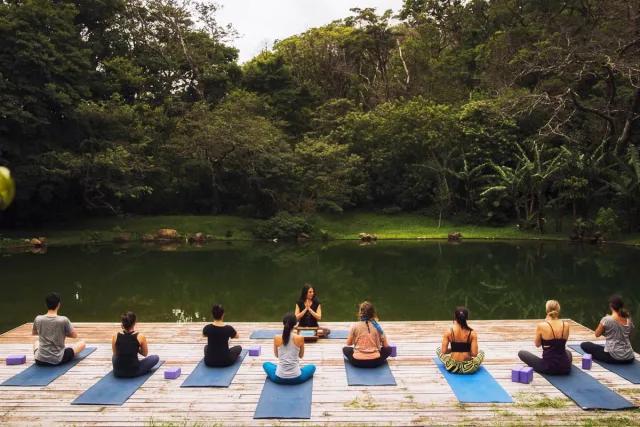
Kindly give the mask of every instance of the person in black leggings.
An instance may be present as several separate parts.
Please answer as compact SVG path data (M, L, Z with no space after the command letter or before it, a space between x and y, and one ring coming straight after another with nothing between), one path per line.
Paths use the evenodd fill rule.
M624 307L624 303L622 299L619 295L614 295L609 300L609 306L611 314L603 317L595 330L595 337L605 336L606 340L605 346L600 345L590 342L585 342L581 343L581 347L584 352L592 355L593 359L614 364L621 364L632 363L635 359L635 355L629 338L634 329L634 325L628 312Z
M391 354L391 348L388 344L386 335L377 321L377 317L374 306L368 300L360 304L359 313L360 321L351 326L347 342L347 346L343 347L343 354L347 358L348 362L354 366L362 368L374 368L384 364L386 360Z
M143 375L149 372L159 361L159 357L156 355L147 356L148 352L148 348L147 341L145 336L135 331L136 319L136 314L132 312L128 312L122 315L121 320L123 330L112 337L112 344L113 356L112 360L114 377L135 377ZM138 358L138 353L146 357L140 361Z
M242 346L236 346L229 348L229 338L239 338L239 335L233 327L229 325L225 325L223 320L224 314L224 308L217 304L212 306L213 323L206 325L203 329L203 336L208 337L208 343L204 348L204 360L206 365L212 367L221 367L233 365L242 351Z
M549 300L546 304L546 311L547 315L545 321L538 324L536 330L536 334L534 342L537 347L542 347L543 350L542 359L527 351L521 351L517 354L523 362L534 369L536 372L553 375L562 375L569 374L572 364L572 355L566 348L566 343L568 339L570 331L569 325L559 319L560 309L560 304L554 300Z

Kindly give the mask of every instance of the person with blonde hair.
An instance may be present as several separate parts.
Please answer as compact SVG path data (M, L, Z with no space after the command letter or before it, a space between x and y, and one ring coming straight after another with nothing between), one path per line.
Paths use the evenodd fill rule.
M565 375L570 373L572 362L572 355L566 348L566 343L570 333L570 328L568 324L559 318L560 314L560 305L558 301L554 300L550 300L546 302L546 320L537 324L534 342L535 346L543 348L542 359L529 352L521 350L518 354L519 358L526 364L531 367L537 372L544 374L557 375Z
M374 306L369 301L363 301L359 307L359 321L351 326L347 340L347 346L343 347L343 354L353 366L364 368L374 368L383 364L391 354L391 347L389 347L386 336L382 328L378 323L378 318Z

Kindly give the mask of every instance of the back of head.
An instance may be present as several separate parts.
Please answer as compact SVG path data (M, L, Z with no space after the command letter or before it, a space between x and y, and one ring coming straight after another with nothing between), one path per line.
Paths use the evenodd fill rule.
M613 310L618 313L621 317L625 318L629 317L629 313L624 307L624 303L621 296L616 294L617 295L612 295L609 299L609 304L612 310Z
M558 301L556 300L548 300L546 303L545 307L547 316L548 316L553 319L558 319L560 315L560 305Z
M214 320L221 320L224 314L224 309L222 305L218 304L213 304L211 312Z
M297 322L296 316L292 313L287 313L283 318L283 327L284 325L282 336L283 341L284 345L287 345L289 341L292 329L294 328Z
M463 306L457 306L454 312L454 317L455 321L459 324L462 329L471 330L469 331L473 330L468 326L467 321L469 317L469 314L467 308Z
M136 316L134 312L129 311L121 315L121 324L123 329L126 330L130 330L136 323Z
M359 309L359 319L363 321L373 320L373 319L377 318L375 308L372 303L368 301L364 301L360 304Z
M61 299L58 293L53 292L49 294L48 294L45 299L47 307L49 310L53 310L57 308L60 303Z

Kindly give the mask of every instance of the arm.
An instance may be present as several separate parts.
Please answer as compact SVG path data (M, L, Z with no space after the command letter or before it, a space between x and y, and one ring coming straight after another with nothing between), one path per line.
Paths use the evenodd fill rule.
M387 339L386 334L384 334L381 336L382 346L384 347L388 347L389 345Z
M308 307L301 311L299 308L298 304L296 304L294 313L296 317L297 320L300 320L308 310Z
M472 331L471 336L471 348L470 355L473 357L477 356L478 352L478 339L476 331Z
M68 319L66 319L65 326L65 333L66 337L76 339L74 338L78 338L78 335L76 331L73 327L71 323Z
M141 334L138 335L138 340L140 344L140 348L139 352L141 355L146 357L148 354L148 346L147 341L145 336Z
M111 339L112 348L112 352L115 356L116 352L116 340L117 338L115 334L113 335L112 336L112 341Z
M541 328L539 323L536 327L535 337L534 339L534 343L536 347L540 347L542 345L541 338Z
M321 305L318 305L317 311L314 312L309 306L308 309L308 310L311 315L317 320L321 320Z
M446 331L442 336L441 348L441 352L444 354L448 353L450 352L449 347L449 331Z
M35 321L34 322L32 326L32 335L34 336L38 335L38 333Z
M602 336L605 330L604 325L601 321L595 330L595 337L599 337Z
M304 354L304 337L296 335L295 334L294 338L296 341L296 345L298 345L300 349L299 352L299 357L302 358L303 358Z
M235 329L236 328L234 328L230 326L230 327L232 331L232 336L230 338L236 339L239 338L239 334L238 333Z
M354 342L354 329L353 325L350 329L348 337L346 343L347 346L352 346Z
M273 349L275 357L278 357L278 346L279 342L278 336L275 336L273 342Z

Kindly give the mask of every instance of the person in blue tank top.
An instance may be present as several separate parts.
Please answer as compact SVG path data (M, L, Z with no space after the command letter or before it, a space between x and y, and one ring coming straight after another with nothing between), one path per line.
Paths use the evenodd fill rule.
M566 348L566 343L570 333L570 328L569 324L559 318L560 312L560 305L558 301L554 300L550 300L546 302L546 320L537 324L534 342L535 346L543 348L542 358L536 356L530 352L521 350L518 354L519 358L526 364L531 367L537 372L544 374L555 375L565 375L570 373L572 362L572 355Z
M296 315L289 313L283 317L283 333L274 337L274 354L278 359L278 365L271 362L264 362L263 368L269 379L274 382L282 384L299 384L311 379L315 372L316 367L311 364L301 367L299 361L304 355L304 337L294 333L293 330L297 322Z
M148 356L148 344L145 336L135 331L135 327L137 319L135 313L131 312L126 312L121 317L122 331L112 336L112 347L113 355L112 360L114 376L127 378L140 376L149 372L159 362L159 358L156 354ZM142 360L138 360L138 354L145 356Z
M436 354L445 367L449 372L463 374L470 374L476 372L480 367L484 359L484 352L478 350L478 335L467 323L469 316L468 310L463 306L455 308L453 326L443 333L441 347L436 349Z

